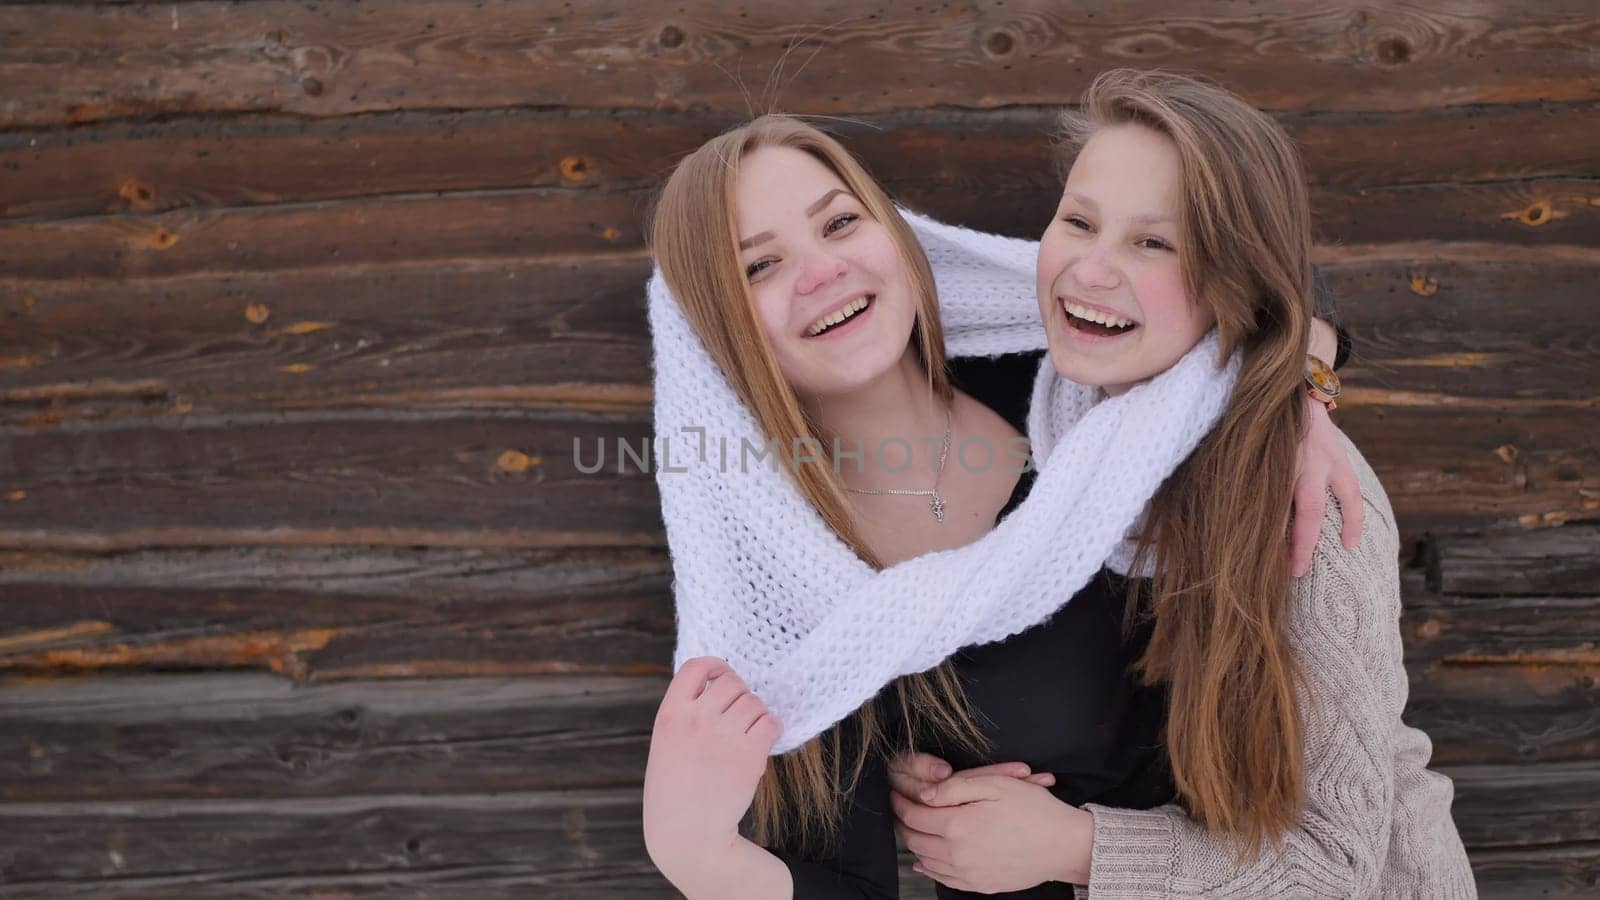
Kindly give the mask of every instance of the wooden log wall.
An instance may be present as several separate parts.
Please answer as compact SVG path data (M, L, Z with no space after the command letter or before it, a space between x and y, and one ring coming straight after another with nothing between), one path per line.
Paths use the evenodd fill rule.
M1378 468L1403 524L1411 720L1433 736L1484 897L1591 896L1600 884L1600 309L1600 12L1590 0L1399 3L1034 0L938 4L534 2L11 2L0 17L0 897L670 897L642 851L637 804L650 722L671 663L670 573L652 481L635 472L581 475L572 442L650 434L641 210L680 154L758 108L824 115L903 203L973 227L1034 236L1056 202L1044 134L1097 70L1123 64L1185 66L1214 76L1281 118L1309 157L1322 262L1358 344L1338 418ZM905 872L906 896L930 897L926 880Z

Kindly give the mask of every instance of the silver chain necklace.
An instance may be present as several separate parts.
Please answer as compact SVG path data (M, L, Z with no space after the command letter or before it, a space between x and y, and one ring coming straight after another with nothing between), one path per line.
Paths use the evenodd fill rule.
M932 514L939 523L944 522L945 502L937 491L952 440L952 425L951 406L946 407L946 430L943 436L934 484L930 490L873 489L846 488L849 492L868 495L919 496L931 498L929 503Z

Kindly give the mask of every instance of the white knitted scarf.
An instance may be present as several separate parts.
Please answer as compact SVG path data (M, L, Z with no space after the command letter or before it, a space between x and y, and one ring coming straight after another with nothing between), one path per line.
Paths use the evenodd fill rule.
M1130 532L1156 488L1218 422L1238 375L1238 354L1221 367L1217 336L1211 333L1172 368L1116 398L1060 378L1046 355L1035 382L1027 425L1038 476L1028 498L982 539L961 548L927 554L877 572L840 540L804 498L776 452L759 462L766 438L693 331L657 270L647 289L654 351L657 478L673 566L678 634L673 670L699 655L725 658L784 725L773 754L794 750L852 713L898 677L929 670L963 647L1001 640L1050 618L1108 562L1126 572ZM1035 298L1036 243L974 232L906 213L933 266L949 355L987 356L1045 348ZM907 515L928 514L912 501Z

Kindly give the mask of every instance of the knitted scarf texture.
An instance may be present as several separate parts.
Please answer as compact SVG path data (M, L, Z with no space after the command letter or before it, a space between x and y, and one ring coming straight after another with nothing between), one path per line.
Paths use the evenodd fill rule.
M898 677L929 670L963 647L1002 640L1050 618L1107 563L1125 573L1130 559L1129 535L1154 492L1219 420L1239 374L1238 354L1222 363L1218 337L1210 333L1172 368L1116 398L1059 377L1046 354L1033 386L1027 429L1038 476L1029 496L991 532L975 542L875 571L838 538L806 500L778 455L758 456L769 442L686 320L657 269L648 286L648 310L653 342L656 475L674 572L677 636L673 669L696 656L724 657L784 725L773 755L794 750L855 711ZM1036 243L977 232L905 213L933 266L949 356L991 356L1046 348L1035 297ZM906 515L929 514L912 501Z

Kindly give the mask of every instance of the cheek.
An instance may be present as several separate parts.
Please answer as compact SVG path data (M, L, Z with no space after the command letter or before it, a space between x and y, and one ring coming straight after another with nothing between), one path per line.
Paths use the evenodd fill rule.
M763 283L751 286L757 321L770 343L777 347L781 347L782 339L789 325L788 318L789 310L779 291L774 289L770 281Z
M1165 334L1182 337L1194 332L1196 324L1204 315L1204 311L1191 301L1180 269L1175 265L1146 272L1137 281L1136 290L1140 305L1146 316L1146 324Z

